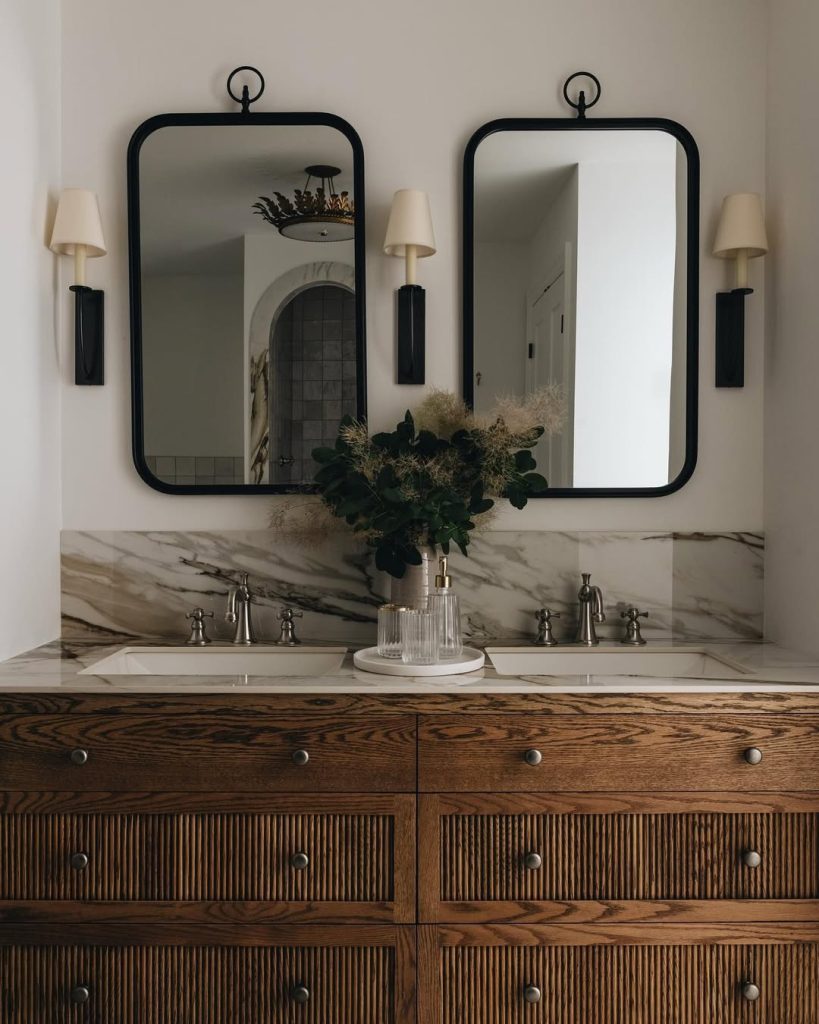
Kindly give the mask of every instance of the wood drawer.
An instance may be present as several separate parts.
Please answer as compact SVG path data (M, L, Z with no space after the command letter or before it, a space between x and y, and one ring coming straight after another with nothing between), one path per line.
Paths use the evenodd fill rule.
M0 723L0 786L4 790L219 791L252 792L301 791L354 792L407 792L415 790L415 716L292 716L285 718L246 715L216 716L207 713L135 714L122 715L75 714L16 716ZM88 759L80 765L71 760L73 751L84 751ZM310 759L301 765L293 759L304 750Z
M813 1024L819 1019L819 926L716 927L618 926L586 928L561 925L524 928L519 926L422 929L420 949L421 974L419 1019L428 1024L651 1024ZM759 997L751 1001L742 990L748 983L757 987Z
M684 799L637 796L552 798L546 795L504 795L423 796L420 815L420 912L424 921L548 921L637 920L716 921L819 920L819 798L779 797L775 805L760 808L758 798L704 799L693 794Z
M419 775L421 792L462 791L546 791L550 792L627 791L819 791L819 717L762 715L700 716L642 715L552 717L536 715L435 715L422 718L419 739ZM761 750L762 760L756 764L746 762L746 751Z
M225 931L133 930L97 929L77 940L78 929L38 936L35 932L13 934L4 928L0 951L0 1018L4 1024L43 1024L57 1022L92 1024L285 1024L415 1024L414 993L414 930L383 928L256 928L244 926ZM86 1002L71 1001L85 996Z
M413 922L415 909L415 802L412 796L330 796L294 795L238 800L227 795L171 800L116 798L100 794L101 813L66 810L72 803L59 795L38 799L39 806L51 807L47 813L0 813L0 920L153 919L172 920L345 920Z

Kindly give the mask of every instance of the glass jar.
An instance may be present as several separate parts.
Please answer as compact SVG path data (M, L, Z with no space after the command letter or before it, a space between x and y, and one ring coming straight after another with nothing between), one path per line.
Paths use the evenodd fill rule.
M379 607L377 622L377 649L379 656L395 659L401 658L402 650L400 614L407 609L401 605L388 603Z
M401 624L402 660L406 664L428 665L437 663L439 642L438 619L436 613L429 609L416 609L412 608L403 610L400 614Z

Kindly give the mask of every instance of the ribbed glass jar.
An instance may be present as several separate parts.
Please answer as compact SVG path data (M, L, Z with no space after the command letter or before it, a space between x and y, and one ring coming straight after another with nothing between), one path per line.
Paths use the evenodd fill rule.
M436 614L431 609L406 609L401 612L402 661L406 664L428 665L437 663L439 656L439 643L438 622Z

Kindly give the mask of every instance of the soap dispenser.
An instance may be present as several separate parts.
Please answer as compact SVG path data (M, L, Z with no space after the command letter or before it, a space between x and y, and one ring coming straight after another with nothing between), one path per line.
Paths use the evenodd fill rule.
M459 598L452 588L452 579L447 570L447 558L443 555L439 560L439 571L435 579L435 588L429 598L429 606L436 616L439 635L439 658L443 660L456 658L461 656L463 649L460 618Z

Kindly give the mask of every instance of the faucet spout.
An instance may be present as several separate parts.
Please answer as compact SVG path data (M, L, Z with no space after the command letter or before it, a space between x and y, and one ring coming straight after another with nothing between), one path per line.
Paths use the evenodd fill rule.
M243 573L240 578L240 584L229 589L225 620L230 623L235 623L236 627L233 644L249 645L256 642L251 617L251 609L252 595L248 585L248 573Z
M595 646L600 643L596 633L595 623L605 623L605 616L602 592L599 587L590 584L591 574L582 572L582 584L578 592L579 610L579 625L577 643L587 646Z

